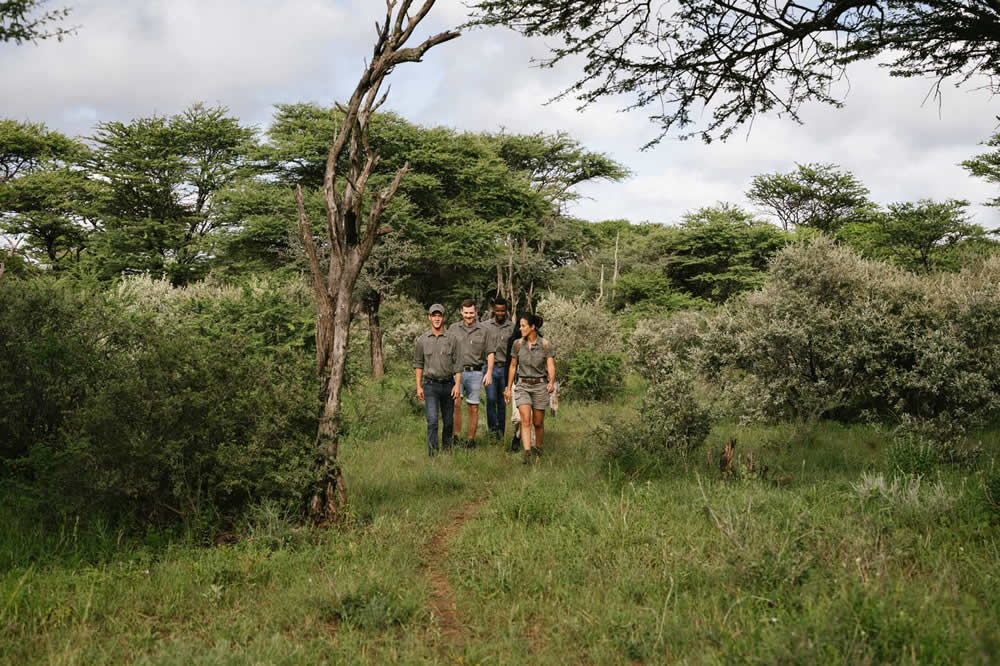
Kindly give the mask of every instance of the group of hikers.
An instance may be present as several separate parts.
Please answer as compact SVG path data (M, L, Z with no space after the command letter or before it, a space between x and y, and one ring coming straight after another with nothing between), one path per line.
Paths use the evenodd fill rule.
M515 441L519 438L525 464L541 456L544 439L544 415L555 387L555 369L552 345L541 335L542 317L531 313L521 314L516 322L510 319L506 301L499 297L493 304L491 318L480 322L475 300L469 299L462 301L459 320L445 328L445 308L439 304L430 305L428 313L431 329L415 339L413 361L418 399L425 403L428 455L435 456L439 449L438 425L441 421L441 449L446 451L461 441L463 398L467 408L467 430L464 445L472 446L475 440L482 390L485 386L488 428L490 436L502 442L505 436L506 406L513 399L520 422L520 432L515 434Z

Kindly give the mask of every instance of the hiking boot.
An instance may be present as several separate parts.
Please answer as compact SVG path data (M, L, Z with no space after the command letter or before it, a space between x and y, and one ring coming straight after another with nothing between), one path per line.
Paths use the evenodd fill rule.
M532 454L530 449L523 451L522 463L528 465L532 463L534 458Z

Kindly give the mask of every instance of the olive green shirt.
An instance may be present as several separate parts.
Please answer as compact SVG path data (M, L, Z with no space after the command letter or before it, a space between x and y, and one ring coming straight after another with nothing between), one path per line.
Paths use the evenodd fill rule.
M502 325L497 323L494 318L490 319L482 323L494 334L496 346L495 351L495 365L500 364L506 364L507 360L506 355L506 345L507 341L514 329L514 322L509 316Z
M554 357L552 345L539 336L533 344L527 343L523 338L515 341L512 348L512 354L517 360L517 376L525 378L548 378L546 360Z
M487 356L496 352L496 345L493 334L486 325L478 321L471 327L465 326L464 321L460 320L451 325L447 330L459 338L460 342L459 363L460 367L469 366L486 366Z
M423 377L441 379L453 377L456 373L461 372L462 368L459 362L460 340L455 334L445 330L439 335L435 335L432 330L416 338L414 346L413 365L414 369L423 369Z

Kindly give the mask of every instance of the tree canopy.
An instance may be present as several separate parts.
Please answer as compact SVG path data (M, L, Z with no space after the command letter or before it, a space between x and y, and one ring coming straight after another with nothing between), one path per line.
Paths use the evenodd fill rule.
M828 0L802 4L787 0L683 0L677 3L659 0L475 0L474 22L481 25L504 25L527 35L561 39L542 64L548 67L581 55L585 62L582 77L561 94L575 96L584 107L606 96L622 94L633 96L629 109L654 108L650 118L662 129L650 146L673 130L690 130L684 136L700 136L705 142L726 137L760 113L774 111L798 121L801 104L814 101L840 106L842 102L833 87L851 62L876 59L895 77L929 76L939 84L953 76L959 84L983 74L991 91L1000 92L1000 4L996 0L858 1Z
M747 193L748 199L776 217L786 231L793 227L804 226L832 233L846 224L862 220L874 210L875 204L868 199L869 191L853 174L841 170L834 164L806 164L796 166L796 171L789 173L762 174L754 177Z
M976 177L984 179L988 182L1000 186L1000 131L984 143L995 150L974 157L961 163L963 167ZM1000 194L992 199L984 203L989 206L1000 207Z
M0 3L0 43L12 41L17 45L27 41L36 41L55 37L61 41L64 37L73 33L75 29L62 27L59 23L70 14L70 8L60 8L41 12L41 8L47 0L9 0Z

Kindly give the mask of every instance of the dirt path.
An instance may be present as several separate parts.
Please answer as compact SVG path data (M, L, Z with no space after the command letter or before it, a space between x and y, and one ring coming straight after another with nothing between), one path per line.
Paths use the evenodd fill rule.
M469 503L453 514L434 535L429 543L425 568L432 587L430 605L440 630L441 646L454 648L463 645L466 639L462 623L458 615L455 596L447 577L446 564L448 553L448 543L466 521L474 517L481 508L485 500L481 499Z

